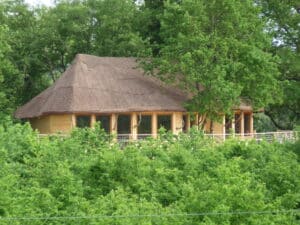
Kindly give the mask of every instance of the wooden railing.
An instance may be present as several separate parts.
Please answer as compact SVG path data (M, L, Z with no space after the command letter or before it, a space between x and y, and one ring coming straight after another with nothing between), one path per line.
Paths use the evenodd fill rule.
M260 141L264 140L269 142L276 141L280 142L280 143L288 141L294 142L295 141L299 138L299 133L295 131L280 131L276 132L271 132L257 133L233 134L205 134L205 136L219 140L224 140L229 138L248 139L254 139L258 141Z
M257 140L258 141L262 141L264 140L270 142L276 141L281 143L286 142L293 142L299 139L299 132L293 131L280 131L278 132L273 132L255 133L235 134L237 133L227 134L204 134L205 137L214 139L218 141L223 141L227 139L234 138L242 140L253 139ZM122 142L137 141L142 140L153 137L153 135L151 134L120 134L113 136L109 136L108 140L117 140L118 142ZM51 135L43 134L39 134L39 137L46 137L53 136L66 137L70 136L67 134L55 134ZM173 136L176 137L176 135Z

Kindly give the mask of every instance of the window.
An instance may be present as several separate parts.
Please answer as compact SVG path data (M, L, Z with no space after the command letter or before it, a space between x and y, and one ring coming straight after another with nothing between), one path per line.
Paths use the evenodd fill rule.
M152 127L151 123L152 121L152 116L150 115L143 115L139 117L138 118L138 134L151 134L152 130L151 131Z
M120 115L118 116L117 125L117 130L118 134L130 134L131 132L131 116L129 115Z
M89 116L76 116L76 126L79 128L83 128L90 127L91 121L91 117Z
M182 127L182 131L186 133L186 131L187 133L189 128L188 127L188 115L183 115L183 117L182 124L183 122Z
M244 114L244 132L245 134L249 134L251 132L250 128L250 124L251 118L250 120L251 115L249 114Z
M157 118L158 126L157 126L159 130L162 126L163 127L168 131L172 130L171 129L171 115L158 115Z
M106 131L104 132L110 133L110 116L108 115L99 115L101 116L96 116L96 121L99 122L100 122L101 128L102 128Z
M233 119L229 118L229 116L226 116L225 119L225 124L226 134L229 134L231 132L232 128L232 120Z
M239 114L235 114L235 133L241 133L241 115Z

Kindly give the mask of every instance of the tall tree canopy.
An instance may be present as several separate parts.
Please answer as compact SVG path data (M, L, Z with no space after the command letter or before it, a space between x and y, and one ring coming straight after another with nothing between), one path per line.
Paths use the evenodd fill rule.
M160 54L154 60L154 65L160 69L158 76L165 80L174 82L193 93L193 98L188 106L191 110L206 114L213 118L218 116L220 112L230 112L232 107L239 104L239 98L243 97L250 101L253 106L257 108L279 101L281 97L281 89L277 79L279 75L278 66L278 58L269 53L271 46L271 39L265 31L265 21L259 17L260 8L251 1L225 0L221 1L204 1L183 0L179 2L166 2L164 12L161 18L160 36L162 40Z
M22 77L18 70L14 66L10 59L6 57L11 50L8 41L9 36L8 35L8 28L0 25L0 120L3 114L8 114L12 112L14 108L18 101L18 99L16 98L18 90L22 85Z
M268 32L274 37L273 50L273 54L276 54L281 59L279 64L280 72L279 80L284 92L284 96L283 101L279 104L273 104L269 107L266 108L266 113L272 120L279 129L292 129L296 124L300 125L300 0L286 0L282 1L270 0L261 0L256 3L261 5L263 10L263 14L268 23Z
M207 114L214 119L220 112L229 113L233 106L238 105L241 97L247 100L256 108L264 107L267 114L280 129L292 129L300 120L299 107L299 62L299 0L288 1L266 0L227 0L215 1L201 0L197 1L189 0L146 0L142 1L126 0L58 0L53 7L30 7L21 0L2 0L0 4L1 33L6 33L2 46L9 46L8 50L2 50L3 60L10 62L18 76L11 70L4 75L21 81L9 88L14 94L9 93L8 89L1 89L5 96L15 96L16 101L11 101L4 97L12 109L18 105L24 103L53 83L66 68L77 53L84 53L102 56L146 56L152 58L153 67L159 68L159 78L179 86L191 93L194 97L187 105L189 110Z
M22 103L27 101L55 81L71 62L77 53L81 53L94 54L100 56L137 56L146 49L146 42L139 33L137 23L139 13L137 5L132 0L87 0L79 1L75 0L57 1L55 6L50 8L44 7L32 8L25 4L23 0L15 0L11 1L4 1L0 3L2 23L6 25L10 30L9 37L9 43L12 50L9 55L14 59L14 64L21 72L25 78L25 82L19 97Z

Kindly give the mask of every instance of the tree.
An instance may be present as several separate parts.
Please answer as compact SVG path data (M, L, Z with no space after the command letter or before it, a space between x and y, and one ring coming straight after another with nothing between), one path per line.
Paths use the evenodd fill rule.
M283 88L284 92L284 97L282 103L273 104L266 108L265 112L271 119L278 129L293 129L297 124L300 125L300 63L299 65L300 57L300 28L299 30L300 13L299 8L300 4L298 0L287 1L287 0L282 1L270 0L261 0L256 2L262 6L264 17L268 20L268 31L273 37L273 53L280 57L280 76L279 78L280 84Z
M20 105L30 99L48 86L50 84L48 75L45 71L44 65L41 60L42 58L41 46L35 45L39 30L37 27L37 18L34 10L29 8L24 2L23 0L14 0L12 1L6 1L0 2L1 13L2 17L2 23L8 27L8 37L7 41L10 46L11 50L7 53L7 57L10 58L15 68L19 70L23 78L23 85L19 89L19 95L17 96Z
M144 51L146 47L146 41L141 38L136 25L138 18L138 9L136 4L131 0L87 0L87 4L92 12L93 19L94 33L93 40L94 38L94 48L92 53L99 56L122 56L133 57L138 56L140 52Z
M155 74L160 78L178 85L194 95L187 105L188 110L208 115L212 119L218 118L220 112L230 113L233 107L239 105L240 97L247 99L255 109L265 106L270 103L275 103L281 99L281 89L277 80L279 73L277 66L278 59L269 53L271 40L264 30L265 22L259 17L260 8L254 5L252 0L244 1L227 0L219 1L199 1L186 0L178 2L166 2L165 10L160 22L161 24L160 35L164 44L160 46L160 55L153 59L153 66L159 68L160 73Z
M11 114L15 108L18 102L18 92L22 85L22 78L23 78L19 72L14 66L8 55L11 49L8 43L9 38L8 33L8 28L5 26L0 26L0 119L4 115Z
M127 0L117 0L79 1L75 0L57 1L55 7L49 7L31 8L25 4L23 0L13 0L0 2L1 16L3 22L9 29L9 36L8 43L11 47L10 57L13 59L13 64L21 72L24 77L24 84L21 89L19 97L21 104L26 102L43 90L56 80L67 67L78 53L83 53L101 56L137 56L146 49L146 41L140 36L139 31L136 25L138 18L138 8L133 1Z

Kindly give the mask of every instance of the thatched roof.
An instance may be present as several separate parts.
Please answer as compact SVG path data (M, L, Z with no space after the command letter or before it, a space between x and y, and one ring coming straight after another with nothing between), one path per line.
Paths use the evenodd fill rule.
M41 93L26 104L18 109L14 115L18 118L30 118L53 114L78 113L109 113L132 112L161 111L184 111L183 102L187 100L187 96L175 88L166 86L158 80L144 74L143 70L139 68L135 58L99 57L88 55L78 54L71 65L53 85Z

